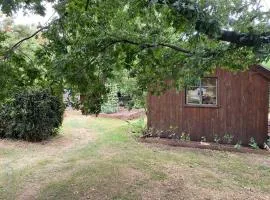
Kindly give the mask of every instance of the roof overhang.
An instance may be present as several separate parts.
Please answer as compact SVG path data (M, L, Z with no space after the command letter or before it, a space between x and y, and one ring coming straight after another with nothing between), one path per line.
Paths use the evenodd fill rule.
M250 69L252 69L250 70L256 72L265 78L269 80L270 80L270 69L267 68L261 65L253 65L253 67L252 65Z

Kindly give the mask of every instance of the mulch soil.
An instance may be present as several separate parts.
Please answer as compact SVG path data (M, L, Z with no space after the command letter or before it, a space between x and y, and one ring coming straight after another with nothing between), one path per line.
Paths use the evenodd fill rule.
M183 141L175 139L170 139L154 137L148 137L144 138L140 138L139 141L141 142L155 144L159 144L172 146L177 147L186 147L193 148L206 149L224 151L234 152L247 153L252 153L257 154L270 155L270 152L266 150L260 149L253 149L246 147L242 147L238 149L234 147L234 145L221 144L211 143L202 142L188 141Z
M136 119L145 115L145 113L144 109L133 109L129 111L130 110L124 109L120 109L119 112L115 113L108 114L104 113L101 113L97 116L101 117L110 118L115 118L123 120L129 120Z

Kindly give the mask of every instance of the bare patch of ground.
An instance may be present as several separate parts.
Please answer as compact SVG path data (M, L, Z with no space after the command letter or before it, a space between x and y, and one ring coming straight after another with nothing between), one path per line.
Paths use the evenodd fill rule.
M153 143L167 145L177 147L186 147L191 148L206 149L224 151L235 152L246 153L250 153L266 155L270 155L270 152L260 149L253 149L246 147L242 147L238 149L233 146L235 145L228 145L211 143L191 141L183 141L176 139L170 139L154 137L148 137L144 138L140 138L141 143L142 142L149 143Z
M111 118L115 118L123 120L129 120L136 119L140 117L145 116L145 112L144 109L134 109L130 110L124 109L120 109L119 112L110 114L102 113L99 114L99 117Z

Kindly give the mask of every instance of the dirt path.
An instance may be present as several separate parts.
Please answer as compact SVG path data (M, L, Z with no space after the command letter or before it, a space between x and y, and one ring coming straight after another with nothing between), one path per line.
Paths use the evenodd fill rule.
M65 157L66 154L79 148L82 148L90 143L94 142L96 138L96 134L90 130L84 127L74 127L76 128L69 127L65 127L57 137L47 141L39 143L31 143L23 141L0 140L0 163L3 169L0 171L0 178L1 176L1 171L8 171L11 175L17 173L17 171L33 170L32 178L25 182L20 190L23 191L15 198L21 200L28 200L35 199L42 185L46 184L47 182L52 181L56 177L45 177L48 174L56 174L57 172L57 168L62 168ZM86 117L79 115L77 112L65 113L64 127L69 123L83 122L84 123L90 123L92 117ZM57 174L57 178L62 178L68 176L73 170L67 170L60 173L62 175ZM43 181L37 181L34 179L39 179L42 172L45 175ZM1 152L4 152L2 156ZM9 156L9 152L11 152Z

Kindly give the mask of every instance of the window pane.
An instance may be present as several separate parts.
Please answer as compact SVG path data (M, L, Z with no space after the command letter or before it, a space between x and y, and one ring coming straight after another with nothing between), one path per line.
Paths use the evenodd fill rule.
M217 100L216 87L206 87L202 88L202 104L211 105L215 105L217 104Z
M216 87L216 80L217 82L216 78L203 78L201 82L202 87Z
M200 104L201 99L200 92L200 88L198 87L190 87L187 91L187 98L186 100L188 104Z

